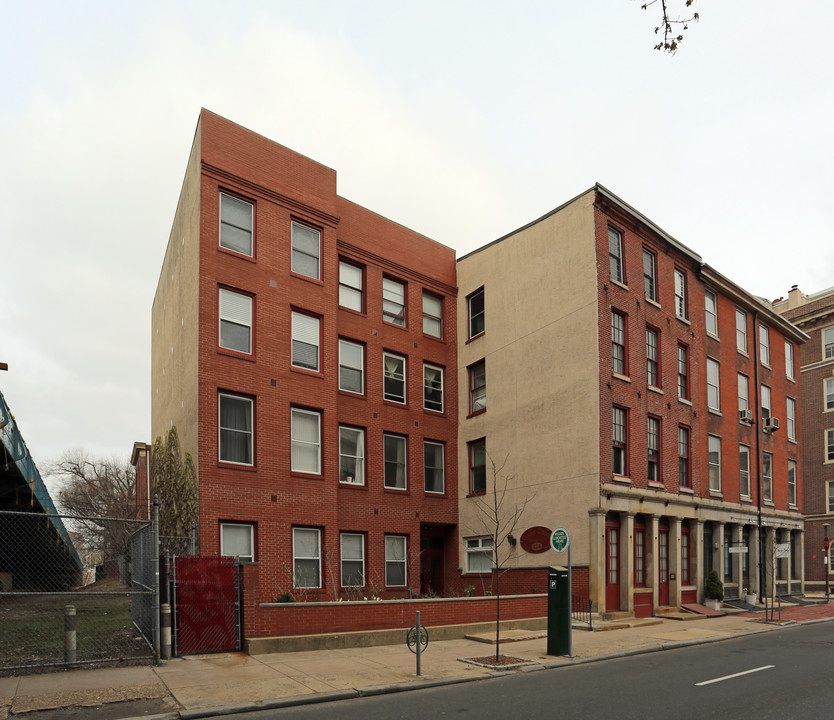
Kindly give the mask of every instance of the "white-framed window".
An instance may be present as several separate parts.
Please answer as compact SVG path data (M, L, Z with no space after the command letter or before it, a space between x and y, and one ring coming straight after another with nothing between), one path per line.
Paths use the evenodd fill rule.
M709 485L710 491L720 492L722 488L721 469L721 438L716 436L710 435L708 439L709 480Z
M750 449L747 445L739 444L739 475L740 495L747 498L750 498Z
M346 261L339 261L339 305L358 312L362 312L364 307L363 282L363 269Z
M484 536L480 537L470 538L465 539L465 571L468 573L490 573L493 568L493 559L494 539L490 536Z
M383 281L383 321L402 327L405 327L406 321L405 309L406 305L406 288L405 283L384 276Z
M678 399L689 400L689 375L688 371L689 365L689 354L688 347L679 343L677 349L677 357Z
M825 411L830 411L834 410L834 377L824 379L824 407Z
M762 477L763 499L772 503L773 499L772 465L772 454L764 451L762 458Z
M656 257L655 253L644 248L643 251L643 265L644 285L645 297L650 300L657 302L658 298L657 292L656 275Z
M485 313L484 288L482 287L467 297L467 307L469 335L469 339L475 338L485 332Z
M834 462L834 429L827 429L825 432L825 447L826 449L825 462L828 463Z
M787 438L790 440L796 440L796 404L793 398L788 397L786 400L786 424Z
M627 422L628 414L626 409L619 407L613 407L613 453L612 474L620 476L628 476L628 450L627 445L628 439Z
M292 272L318 280L320 279L320 231L310 226L293 220L291 225L292 243Z
M219 243L221 247L251 257L253 253L253 230L254 208L253 204L228 194L220 192L220 232Z
M445 493L445 460L444 462L445 449L444 444L439 442L424 440L424 486L425 492L434 493Z
M339 338L339 390L359 394L364 394L364 346Z
M406 586L407 578L407 565L406 560L407 540L406 536L394 535L385 535L385 584L389 587L402 587Z
M486 390L485 367L485 359L479 361L468 368L469 382L469 397L470 405L469 410L470 414L478 413L486 410Z
M626 319L625 315L618 311L612 309L611 316L612 370L612 371L621 375L626 375L628 370L626 343Z
M709 289L705 289L705 296L706 330L708 334L718 337L717 296L715 292Z
M365 485L365 468L364 464L365 444L365 434L363 429L344 426L339 426L339 435L340 469L339 475L340 482L348 484L359 485Z
M291 413L291 469L295 472L314 474L321 474L321 416L319 412L292 408Z
M747 354L747 313L739 308L736 308L736 331L737 351Z
M611 279L621 283L625 283L625 276L623 262L622 233L615 229L609 226L608 231L609 248L610 276Z
M739 411L749 410L749 379L747 375L738 372L738 407Z
M254 562L255 558L254 526L250 523L220 523L220 543L221 547L220 554L224 556L237 556L240 562Z
M770 366L770 353L769 334L769 330L766 326L759 324L759 339L760 359L761 365Z
M795 380L794 353L794 346L792 342L785 340L785 367L786 377L791 380Z
M827 506L829 513L834 512L834 481L828 481L827 484L828 491L827 494L828 501Z
M314 528L301 528L297 527L292 529L293 549L293 584L295 588L321 588L321 530Z
M293 311L292 316L292 358L291 363L295 367L316 371L320 369L319 347L320 341L320 322L319 318Z
M687 319L688 315L687 308L687 288L686 275L684 271L675 268L674 274L675 296L675 312L677 317L681 319Z
M405 404L406 400L406 384L405 380L406 372L406 358L388 353L383 353L384 378L384 399L394 402Z
M647 478L649 482L656 483L661 483L661 468L660 464L661 456L660 448L661 438L661 421L658 417L649 416L647 420L647 469L648 473Z
M252 312L253 300L251 296L229 290L224 288L219 288L219 316L220 320L219 337L219 345L223 348L247 354L252 354Z
M834 357L834 325L823 329L822 333L823 351L824 360Z
M442 368L424 363L423 370L424 402L423 403L424 409L439 412L443 412L444 408L444 372Z
M790 459L788 461L788 501L790 506L796 506L797 502L797 461Z
M219 393L218 398L219 424L219 461L250 466L254 464L253 455L253 399L224 393Z
M441 298L424 291L422 298L423 322L423 333L436 338L441 338L443 327L442 316L443 302Z
M405 490L407 486L407 445L406 438L398 435L384 434L384 487L390 489Z
M363 534L357 533L340 533L341 587L364 587L365 583L365 538Z
M718 361L712 358L707 358L707 376L708 408L716 412L720 411L720 367Z
M761 399L761 416L763 420L771 417L771 411L772 407L771 400L771 388L766 385L761 385L760 391Z
M659 332L653 328L647 327L646 332L647 379L647 385L658 388L661 386L660 375L660 349Z

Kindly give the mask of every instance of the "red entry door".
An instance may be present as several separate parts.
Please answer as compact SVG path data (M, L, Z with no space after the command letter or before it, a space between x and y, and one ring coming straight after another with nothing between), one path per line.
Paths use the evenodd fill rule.
M616 611L620 609L620 582L619 527L610 524L606 526L606 594L605 598L606 604L606 611Z
M659 526L659 548L658 579L659 583L658 588L658 604L661 606L668 606L670 597L669 582L669 533L668 526Z

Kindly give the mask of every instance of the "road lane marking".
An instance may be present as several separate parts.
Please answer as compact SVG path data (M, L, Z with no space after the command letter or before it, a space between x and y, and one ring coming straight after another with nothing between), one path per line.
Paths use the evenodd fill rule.
M722 681L735 678L775 667L774 665L768 665L757 668L709 680L694 684L697 686L703 686Z

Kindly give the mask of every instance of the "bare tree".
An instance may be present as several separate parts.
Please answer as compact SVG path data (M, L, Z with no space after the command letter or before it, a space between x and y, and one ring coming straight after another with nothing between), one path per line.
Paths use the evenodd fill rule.
M516 475L507 475L504 471L509 456L506 456L499 466L487 452L490 467L492 483L487 479L486 493L473 498L477 516L482 527L486 529L492 538L493 570L495 574L496 613L495 642L495 659L497 664L500 653L500 579L513 555L513 548L507 538L514 533L529 502L534 499L534 495L527 495L513 503L508 498L508 491L516 479Z
M663 33L663 39L654 46L656 50L675 54L683 38L683 33L689 29L689 23L699 21L699 12L688 11L695 0L684 0L686 11L683 15L673 16L671 8L673 0L648 0L641 5L642 10L646 10L660 2L661 18L654 31L657 36Z
M182 454L176 427L172 426L164 438L158 436L153 445L151 460L151 471L153 492L159 496L159 531L162 538L184 538L190 536L192 523L197 517L198 504L196 470L190 453Z

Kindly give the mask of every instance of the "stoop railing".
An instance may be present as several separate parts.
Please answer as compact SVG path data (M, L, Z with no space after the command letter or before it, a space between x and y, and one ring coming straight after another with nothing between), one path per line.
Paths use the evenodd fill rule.
M589 631L593 630L592 623L592 603L590 598L574 595L572 595L572 621L580 623L587 624Z

